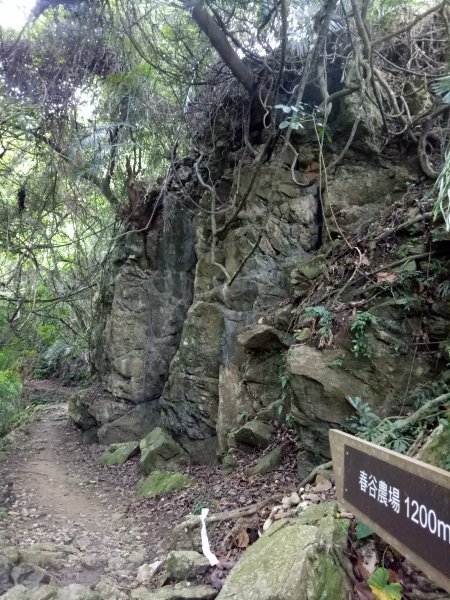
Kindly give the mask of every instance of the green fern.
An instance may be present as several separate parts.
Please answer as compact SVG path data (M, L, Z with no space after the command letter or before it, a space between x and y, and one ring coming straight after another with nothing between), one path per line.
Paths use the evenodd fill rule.
M447 75L436 80L431 84L431 88L433 92L437 95L441 95L443 102L450 104L450 75Z

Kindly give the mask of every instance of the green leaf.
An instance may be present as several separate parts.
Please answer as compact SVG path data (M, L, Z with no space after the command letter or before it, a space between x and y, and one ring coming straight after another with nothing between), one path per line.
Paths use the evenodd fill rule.
M374 533L372 529L367 525L361 521L356 522L356 537L359 541L360 540L364 539L370 536Z
M387 569L379 566L367 580L373 594L378 600L401 600L402 596L402 586L398 583L389 584L389 573Z
M280 129L285 129L289 127L290 123L289 121L285 120L281 122L279 126Z

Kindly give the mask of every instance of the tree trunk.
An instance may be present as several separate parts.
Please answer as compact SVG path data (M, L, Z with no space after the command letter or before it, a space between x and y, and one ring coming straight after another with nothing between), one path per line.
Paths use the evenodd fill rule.
M184 5L191 13L192 18L201 30L208 38L214 48L239 82L247 91L250 95L254 90L255 82L255 78L251 70L245 64L238 55L227 39L226 35L206 9L202 7L199 1L190 2L189 0L184 0Z

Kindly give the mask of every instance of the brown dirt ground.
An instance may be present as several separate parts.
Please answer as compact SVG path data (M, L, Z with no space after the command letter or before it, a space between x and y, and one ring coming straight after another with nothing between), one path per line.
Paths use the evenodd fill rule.
M10 545L25 549L34 546L59 551L63 557L62 565L53 573L59 584L77 583L91 585L106 577L124 590L134 587L137 568L142 563L164 558L167 549L172 528L193 512L198 514L202 507L209 506L211 514L251 504L280 491L290 492L296 489L295 442L291 443L281 469L263 477L247 477L244 470L259 459L261 454L241 454L232 474L224 474L219 467L190 466L187 471L196 481L191 487L161 498L135 501L135 492L141 479L138 457L134 457L123 466L107 467L98 464L98 459L104 448L96 444L83 445L81 432L74 428L67 415L67 407L63 402L38 409L31 423L16 431L13 442L0 462L0 505L8 509L8 517L0 523L0 547ZM235 523L225 522L210 532L213 551L231 567L241 550L229 537L226 546L222 543ZM258 516L243 523L251 538L261 526L269 507ZM200 534L194 531L192 539L180 540L180 547L200 548ZM274 438L271 448L284 433L280 428Z

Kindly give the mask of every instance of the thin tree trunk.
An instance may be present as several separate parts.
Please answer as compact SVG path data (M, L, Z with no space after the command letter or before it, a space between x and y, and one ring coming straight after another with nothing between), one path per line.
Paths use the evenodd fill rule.
M208 38L214 48L239 82L240 82L250 95L254 91L255 79L253 73L241 59L229 42L224 32L219 26L213 16L209 14L206 8L202 7L199 1L190 2L189 0L184 0L185 7L190 11L192 18L201 30Z

